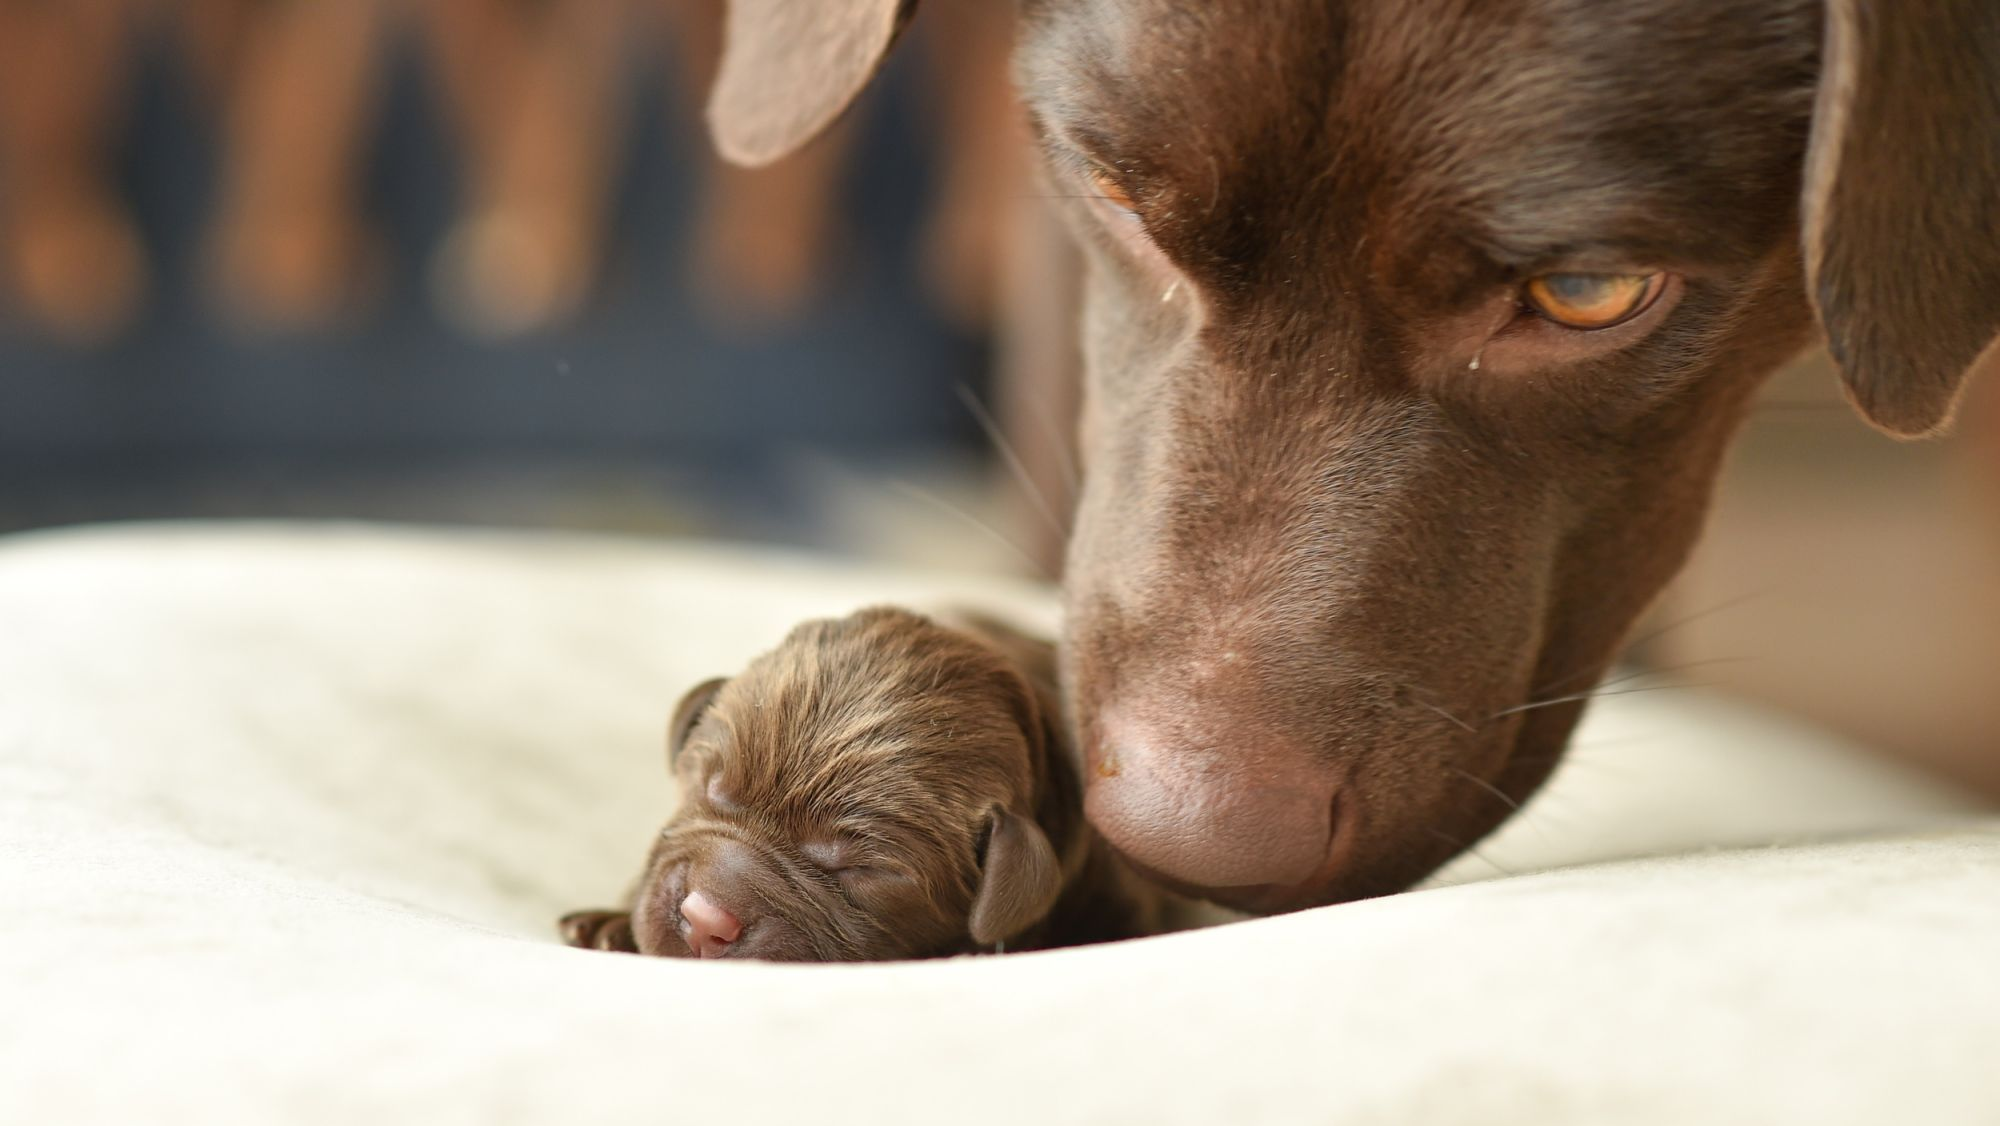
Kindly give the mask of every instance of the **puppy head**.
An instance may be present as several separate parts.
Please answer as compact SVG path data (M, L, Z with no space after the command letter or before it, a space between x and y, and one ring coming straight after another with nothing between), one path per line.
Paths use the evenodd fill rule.
M989 639L900 610L875 608L841 619L806 623L734 679L710 681L687 694L669 732L670 763L683 797L651 856L631 913L631 942L639 952L666 956L838 961L926 957L992 946L1030 927L1048 912L1062 886L1056 850L1036 818L1051 753L1047 711L1018 664Z

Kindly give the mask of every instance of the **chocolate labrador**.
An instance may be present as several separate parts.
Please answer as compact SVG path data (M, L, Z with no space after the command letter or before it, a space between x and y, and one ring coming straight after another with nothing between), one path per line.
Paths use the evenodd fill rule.
M669 727L669 757L683 799L652 849L628 910L573 912L560 925L570 945L678 957L819 961L879 960L1076 944L1147 934L1161 926L1164 900L1133 878L1083 822L1081 784L1056 717L1053 648L989 619L961 615L950 625L903 610L878 607L841 619L806 623L733 679L704 682L683 698Z
M1633 6L1571 0L1281 0L1202 5L1165 0L1022 0L1016 74L1057 195L1087 258L1082 490L1067 561L1063 684L1087 760L1087 816L1124 856L1170 883L1243 908L1273 912L1404 888L1496 825L1547 776L1620 639L1690 550L1721 459L1761 380L1822 331L1857 410L1884 430L1909 437L1939 431L2000 326L2000 10L1992 0L1671 0ZM864 85L915 8L913 0L735 0L710 119L724 154L754 164L790 150L826 125Z

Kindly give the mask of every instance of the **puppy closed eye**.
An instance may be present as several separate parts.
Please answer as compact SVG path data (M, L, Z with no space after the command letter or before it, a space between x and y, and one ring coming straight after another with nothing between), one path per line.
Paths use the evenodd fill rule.
M808 861L822 873L839 884L844 892L866 894L913 883L907 873L889 864L872 862L849 845L832 842L814 842L802 846L801 850Z
M1566 328L1588 331L1609 328L1627 322L1646 311L1665 289L1665 273L1625 274L1569 272L1545 274L1531 279L1523 289L1523 300L1529 309L1546 320Z
M830 874L838 881L850 889L864 889L877 890L909 883L909 877L897 869L873 865L859 864L832 870Z

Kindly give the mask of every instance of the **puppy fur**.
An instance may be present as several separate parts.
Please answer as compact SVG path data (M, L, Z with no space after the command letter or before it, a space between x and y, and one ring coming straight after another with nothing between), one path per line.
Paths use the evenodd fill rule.
M1160 898L1143 887L1086 828L1073 753L1057 715L1052 647L990 619L960 615L950 624L894 608L874 608L839 619L807 622L733 679L706 682L684 697L669 731L669 758L682 801L656 841L625 910L573 912L560 925L570 945L675 957L698 956L681 909L692 892L724 904L742 927L725 956L794 961L847 961L922 958L995 949L1034 949L1148 934L1161 926Z

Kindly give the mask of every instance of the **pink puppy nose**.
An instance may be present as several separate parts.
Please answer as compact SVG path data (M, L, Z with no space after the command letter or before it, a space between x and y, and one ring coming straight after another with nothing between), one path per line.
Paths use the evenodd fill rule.
M699 889L689 891L680 907L686 941L698 958L716 958L726 956L729 947L742 934L742 924L735 914L715 902Z

